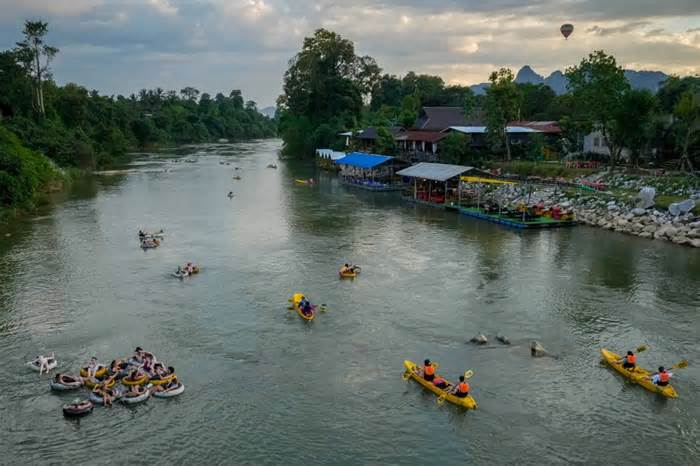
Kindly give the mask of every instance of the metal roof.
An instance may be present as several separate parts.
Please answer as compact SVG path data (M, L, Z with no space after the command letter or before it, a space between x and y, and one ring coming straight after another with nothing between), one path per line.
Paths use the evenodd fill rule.
M395 173L398 175L415 178L426 179L436 181L445 181L449 179L460 175L463 173L473 170L473 167L446 164L422 162L397 172Z
M372 168L382 164L394 158L390 156L363 153L357 152L353 152L340 159L335 161L335 164L352 166L362 168Z

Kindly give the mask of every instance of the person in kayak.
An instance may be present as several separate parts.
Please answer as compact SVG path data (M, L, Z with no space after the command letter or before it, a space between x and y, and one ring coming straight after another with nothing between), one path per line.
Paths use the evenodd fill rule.
M445 389L449 387L449 385L445 378L436 375L433 380L433 385L441 389Z
M664 367L660 366L657 373L647 378L647 379L652 381L655 385L663 387L669 385L670 378L674 375L670 372L666 371Z
M622 363L623 368L630 370L634 370L636 366L636 355L631 351L627 351L627 353L625 357L617 361L617 363Z
M350 265L347 263L346 263L341 267L340 272L342 274L350 273L351 272Z
M422 375L424 379L431 382L434 380L435 376L435 366L433 366L430 360L426 359L424 362L424 365L422 369Z
M465 398L469 395L470 387L466 381L464 375L459 376L459 383L454 389L452 394L457 397L461 398Z
M312 307L311 303L308 300L304 300L302 304L301 305L301 309L303 313L307 316L310 316L312 313Z

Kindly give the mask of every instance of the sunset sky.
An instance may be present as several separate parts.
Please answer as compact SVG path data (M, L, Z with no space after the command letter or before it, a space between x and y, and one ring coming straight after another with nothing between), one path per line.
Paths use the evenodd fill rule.
M24 19L42 19L51 23L48 42L62 49L53 66L58 83L74 82L108 93L128 94L143 88L160 87L179 90L188 84L209 93L240 88L246 98L257 101L260 107L274 104L287 63L300 47L303 38L319 27L329 28L354 41L357 53L373 55L385 72L401 75L411 71L440 75L450 83L474 84L485 81L490 71L504 65L515 70L528 63L541 75L574 64L595 48L614 54L625 68L655 70L684 75L700 73L700 0L491 0L487 1L367 0L109 0L0 0L0 48L11 48L20 37ZM566 42L559 33L561 23L572 22L576 30Z

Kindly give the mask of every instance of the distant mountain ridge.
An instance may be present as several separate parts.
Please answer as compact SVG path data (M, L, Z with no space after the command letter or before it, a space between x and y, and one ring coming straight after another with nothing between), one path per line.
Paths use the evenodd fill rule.
M564 74L558 70L552 72L549 76L545 77L535 72L529 65L524 65L518 72L515 79L516 83L544 84L550 87L558 95L567 92L566 88L568 81ZM646 89L654 93L658 91L661 85L668 77L665 73L658 71L647 71L625 70L624 73L633 89ZM469 87L478 95L484 94L490 83L480 83Z
M276 113L276 107L272 106L269 106L259 110L258 109L259 113L260 113L268 117L269 118L274 118Z

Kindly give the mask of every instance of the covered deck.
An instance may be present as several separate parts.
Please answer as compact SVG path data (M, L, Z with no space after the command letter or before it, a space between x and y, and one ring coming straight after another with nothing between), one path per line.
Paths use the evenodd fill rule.
M412 184L409 189L404 192L404 198L415 202L440 207L457 204L459 200L459 176L472 170L475 168L466 166L434 163L422 162L405 169L398 171L397 175L412 179Z
M366 190L380 192L399 191L403 190L403 184L400 177L396 175L396 170L406 164L391 156L354 152L334 162L340 167L340 173L343 184Z

